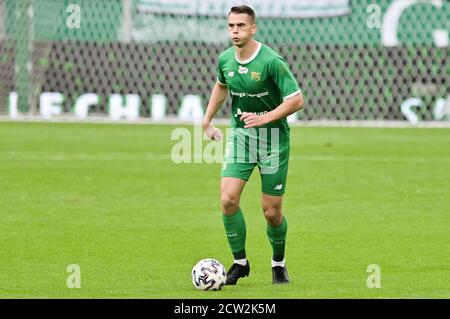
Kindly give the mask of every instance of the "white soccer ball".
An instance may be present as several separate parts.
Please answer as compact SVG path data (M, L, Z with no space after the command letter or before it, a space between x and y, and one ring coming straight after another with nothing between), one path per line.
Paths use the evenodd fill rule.
M225 285L226 277L226 272L224 267L218 260L210 258L200 260L193 268L192 271L192 281L194 285L197 289L204 290L220 290Z

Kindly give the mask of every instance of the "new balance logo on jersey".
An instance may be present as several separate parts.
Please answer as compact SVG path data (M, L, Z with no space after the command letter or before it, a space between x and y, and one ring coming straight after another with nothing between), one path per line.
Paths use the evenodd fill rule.
M274 189L275 190L282 190L283 186L283 184L279 184L275 186Z
M228 75L229 77L233 77L234 75L234 71L229 71Z

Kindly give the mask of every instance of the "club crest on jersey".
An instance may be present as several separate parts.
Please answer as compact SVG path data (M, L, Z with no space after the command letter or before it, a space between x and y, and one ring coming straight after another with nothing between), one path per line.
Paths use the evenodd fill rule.
M238 73L241 74L247 74L248 72L248 68L246 67L239 66Z
M256 81L260 81L261 75L261 73L257 72L251 72L251 76L252 80Z

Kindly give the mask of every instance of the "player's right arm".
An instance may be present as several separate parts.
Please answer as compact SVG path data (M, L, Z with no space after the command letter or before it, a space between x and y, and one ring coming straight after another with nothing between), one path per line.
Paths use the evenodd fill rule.
M211 123L214 116L222 105L226 99L228 92L227 85L222 84L217 81L213 88L211 96L203 119L202 124L203 129L208 137L214 140L219 140L222 135L220 129L214 127Z

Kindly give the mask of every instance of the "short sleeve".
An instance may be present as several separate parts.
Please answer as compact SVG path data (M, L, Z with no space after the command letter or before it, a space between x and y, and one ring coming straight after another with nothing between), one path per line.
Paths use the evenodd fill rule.
M226 80L226 79L220 66L220 60L217 65L216 73L217 79L218 82L223 85L227 85Z
M297 82L290 70L286 62L281 58L275 58L270 66L270 72L272 76L275 83L280 91L282 96L284 100L301 92Z

